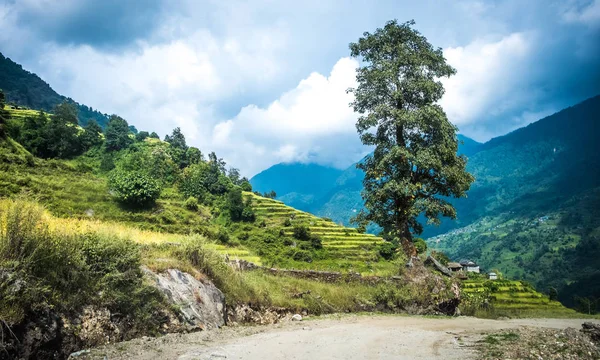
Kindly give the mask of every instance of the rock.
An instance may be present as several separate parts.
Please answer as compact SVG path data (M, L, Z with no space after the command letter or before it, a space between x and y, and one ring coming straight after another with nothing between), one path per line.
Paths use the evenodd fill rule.
M296 314L292 316L291 320L294 321L302 321L302 316L300 314Z
M76 358L90 353L90 350L86 349L87 350L83 350L72 353L69 355L69 359Z
M581 331L589 336L593 342L600 345L600 326L599 324L595 324L591 322L586 322L582 324L582 329Z
M189 326L190 330L219 328L225 324L225 296L211 281L200 281L191 275L180 271L176 269L168 269L165 273L157 274L146 268L143 268L145 274L153 280L156 287L164 293L171 303L177 307Z
M452 276L452 272L445 266L439 262L434 258L430 256L428 256L425 261L424 263L427 265L431 264L433 267L443 274L450 277Z

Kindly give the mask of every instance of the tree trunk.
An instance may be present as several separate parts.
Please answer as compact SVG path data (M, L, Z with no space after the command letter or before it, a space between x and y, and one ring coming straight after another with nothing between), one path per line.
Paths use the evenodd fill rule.
M402 247L404 252L410 260L412 257L416 257L417 253L416 249L412 240L412 234L411 234L407 223L401 226L404 230L400 233L400 239Z

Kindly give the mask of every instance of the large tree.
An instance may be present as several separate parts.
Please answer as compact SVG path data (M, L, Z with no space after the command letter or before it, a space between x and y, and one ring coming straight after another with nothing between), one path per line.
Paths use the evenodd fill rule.
M457 213L448 198L464 196L475 178L465 170L466 157L457 155L458 142L456 134L457 128L449 122L444 111L438 103L445 91L439 78L451 76L456 72L446 61L440 48L434 48L423 35L413 28L414 20L399 25L396 21L391 21L373 33L365 32L358 42L350 44L351 55L362 60L361 66L357 69L357 87L349 90L355 98L351 105L360 114L356 126L363 144L375 147L374 152L357 166L365 172L363 196L365 208L354 220L360 223L374 222L382 227L385 236L398 239L409 256L416 255L411 234L421 234L423 227L418 218L422 213L429 223L440 224L440 216L455 218Z

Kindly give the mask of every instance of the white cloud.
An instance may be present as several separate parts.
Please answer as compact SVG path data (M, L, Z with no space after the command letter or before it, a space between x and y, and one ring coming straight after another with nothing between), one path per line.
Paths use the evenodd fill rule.
M232 163L244 168L249 174L253 174L269 166L280 162L301 161L310 161L342 167L349 165L362 155L364 151L358 139L355 128L356 116L349 104L352 100L352 95L345 93L347 89L356 85L355 72L358 65L357 61L349 58L342 58L333 67L328 77L315 73L300 81L296 88L283 94L279 98L263 108L253 105L246 106L233 118L216 125L213 134L213 146L229 157Z
M443 50L449 64L456 68L457 72L455 76L443 80L446 91L441 103L451 121L459 126L479 121L488 112L502 112L508 105L500 99L510 99L506 95L514 91L519 79L516 73L520 71L529 51L529 40L526 34L520 33L515 33L494 42L485 42L481 40L477 40L464 47L453 47Z

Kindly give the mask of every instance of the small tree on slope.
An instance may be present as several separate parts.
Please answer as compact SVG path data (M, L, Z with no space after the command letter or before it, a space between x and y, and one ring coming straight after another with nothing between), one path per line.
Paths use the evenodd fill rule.
M424 36L412 28L414 21L399 24L394 20L372 33L365 32L358 42L350 44L351 56L361 58L363 65L357 69L357 88L349 89L356 98L351 104L360 115L356 125L363 145L375 146L374 153L356 166L365 172L363 196L366 208L358 214L354 221L362 224L374 222L381 226L385 235L399 239L407 255L415 257L416 251L412 241L412 233L421 234L423 227L416 218L422 213L430 223L440 224L440 215L455 218L456 211L446 198L464 196L475 178L465 170L466 158L457 154L457 128L449 122L442 108L437 103L445 92L439 78L452 76L456 71L447 64L441 49L434 49Z

